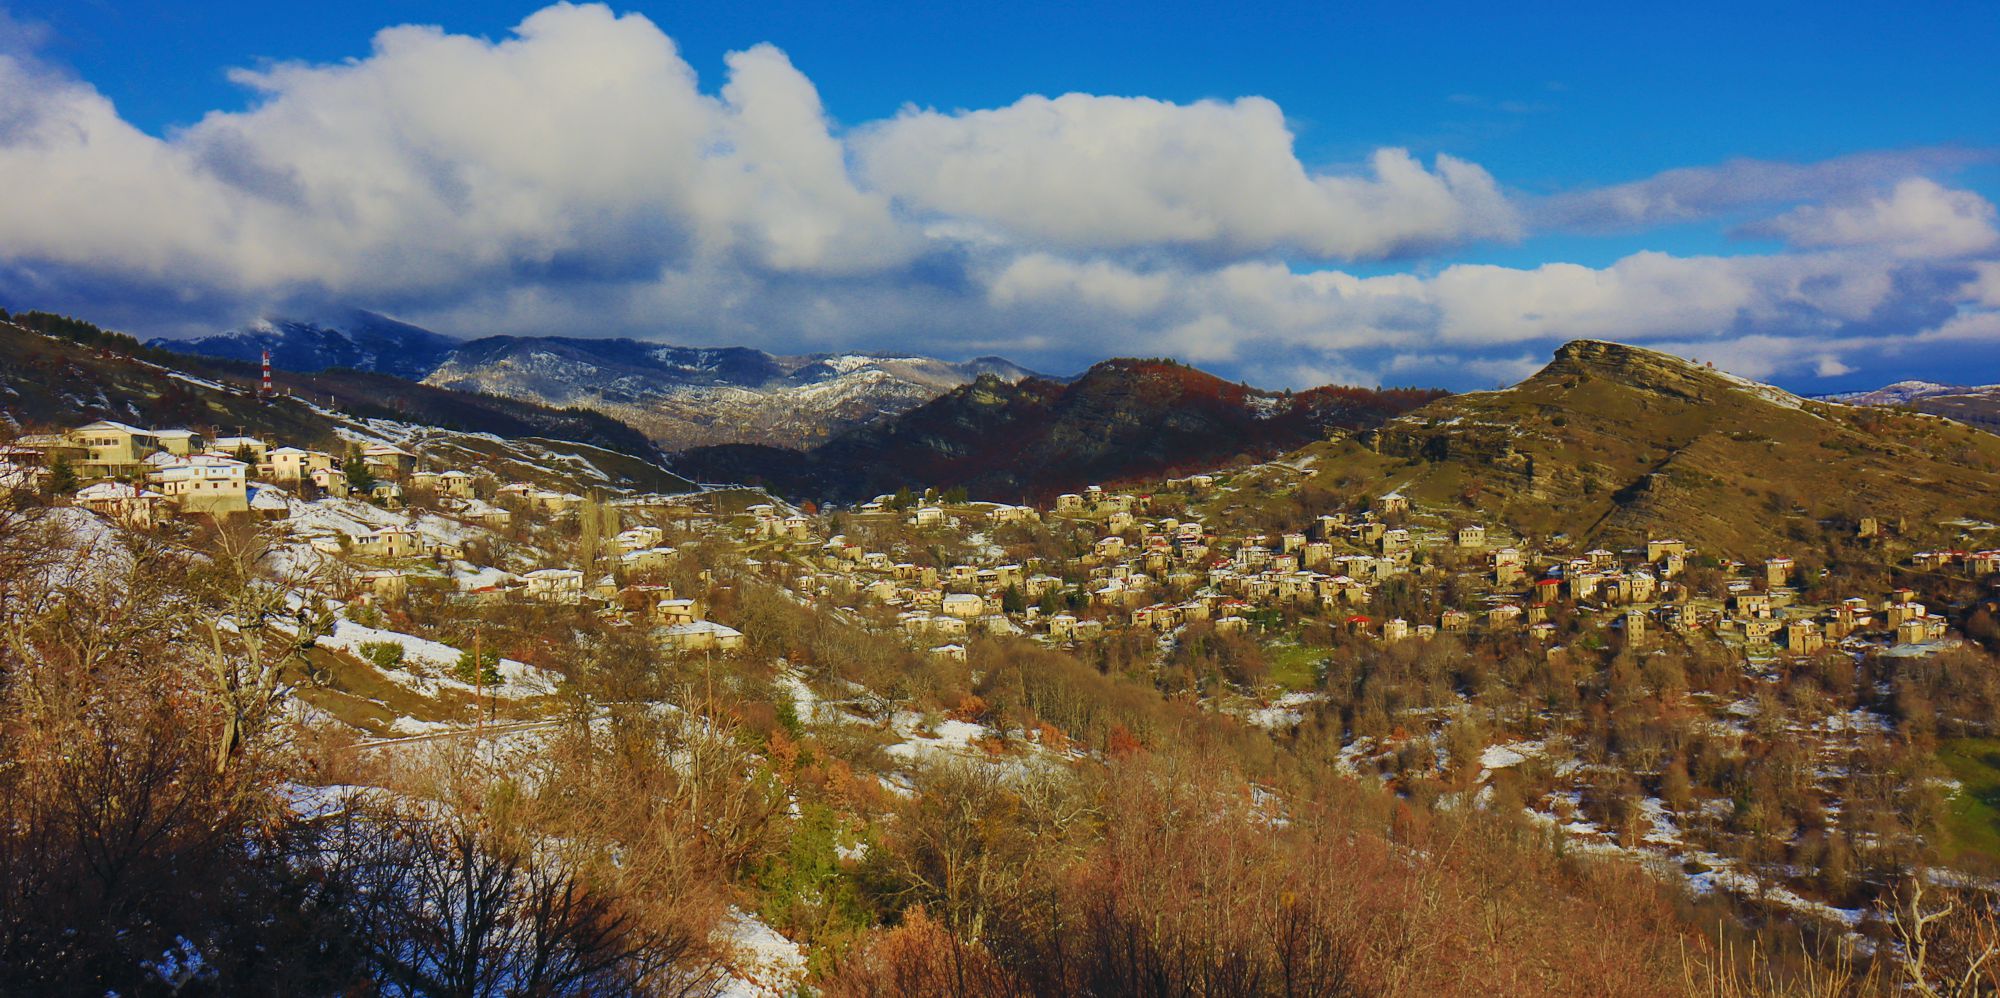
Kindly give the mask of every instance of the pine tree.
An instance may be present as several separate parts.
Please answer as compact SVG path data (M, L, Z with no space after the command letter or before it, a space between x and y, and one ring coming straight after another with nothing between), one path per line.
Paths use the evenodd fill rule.
M482 651L475 656L474 650L468 649L462 651L453 673L463 682L487 686L500 685L502 677L498 669L499 654L495 651Z
M348 479L349 486L355 492L367 494L378 484L376 477L359 454L351 454L343 464L342 469Z
M75 493L79 486L78 476L65 456L58 455L51 467L48 486L52 494L67 495Z

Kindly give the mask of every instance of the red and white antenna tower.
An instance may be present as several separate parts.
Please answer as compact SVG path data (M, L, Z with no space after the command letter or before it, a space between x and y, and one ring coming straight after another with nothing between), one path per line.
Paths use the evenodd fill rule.
M269 351L267 349L262 352L262 372L259 393L260 397L269 399L275 396Z

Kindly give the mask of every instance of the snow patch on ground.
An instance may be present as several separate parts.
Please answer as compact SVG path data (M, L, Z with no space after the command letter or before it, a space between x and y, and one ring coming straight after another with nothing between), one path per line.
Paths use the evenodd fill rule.
M1280 730L1294 727L1303 722L1305 718L1304 708L1310 704L1322 701L1326 698L1324 694L1311 692L1294 692L1274 699L1268 706L1248 711L1244 716L1247 723L1268 730Z
M716 938L733 955L727 960L730 976L717 994L717 998L786 998L799 992L807 970L806 954L798 944L788 939L753 914L732 907L717 927Z
M902 712L897 715L893 723L894 729L904 737L904 741L886 748L885 752L892 757L907 762L949 754L965 754L971 751L974 743L986 737L988 730L985 726L974 723L948 719L937 724L928 735L922 733L923 715L912 712Z
M1545 751L1544 743L1537 741L1521 741L1502 745L1490 745L1482 752L1480 763L1482 769L1489 771L1513 767L1543 755Z
M431 674L420 676L406 670L393 670L382 673L386 678L426 695L434 695L441 687L472 693L480 688L449 675L459 664L462 650L440 642L384 629L367 627L343 618L337 621L334 631L315 642L320 646L359 657L361 644L379 642L398 644L403 648L404 662L421 664ZM553 674L513 659L501 658L496 666L502 680L500 685L484 688L486 694L504 699L521 699L545 695L555 690L556 678Z

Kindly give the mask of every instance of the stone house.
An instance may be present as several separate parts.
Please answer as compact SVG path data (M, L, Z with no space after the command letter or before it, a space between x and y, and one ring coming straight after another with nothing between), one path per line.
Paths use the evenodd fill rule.
M742 632L722 624L705 620L697 620L665 627L658 634L663 646L671 650L684 652L703 651L733 651L743 648L746 639Z
M281 482L298 482L312 479L315 472L335 469L333 454L290 446L284 446L270 451L265 461L272 479Z
M146 457L160 450L157 438L149 431L120 422L107 420L90 423L69 432L68 437L71 445L86 452L79 472L86 476L108 477L133 474L139 470Z
M561 568L547 568L528 572L521 576L524 597L533 600L557 603L577 603L583 598L584 576L580 570Z
M158 467L148 476L159 492L184 512L223 515L248 511L247 467L239 461L214 457L196 456L179 463Z
M115 521L134 527L148 527L157 522L165 497L161 494L133 484L118 482L103 482L88 486L77 492L74 498L78 505Z

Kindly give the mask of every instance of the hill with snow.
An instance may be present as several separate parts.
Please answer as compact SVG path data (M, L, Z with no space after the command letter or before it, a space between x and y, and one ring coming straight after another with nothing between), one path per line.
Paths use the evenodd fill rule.
M439 387L480 393L553 407L590 409L632 424L668 450L718 444L745 443L803 447L915 408L986 374L1012 384L1034 373L1003 359L989 356L961 362L911 355L852 353L785 356L745 347L690 347L626 339L554 336L497 336L461 341L372 313L356 311L333 323L262 319L226 333L186 340L155 340L150 346L212 358L256 362L267 349L277 369L310 374L342 368L390 375Z

